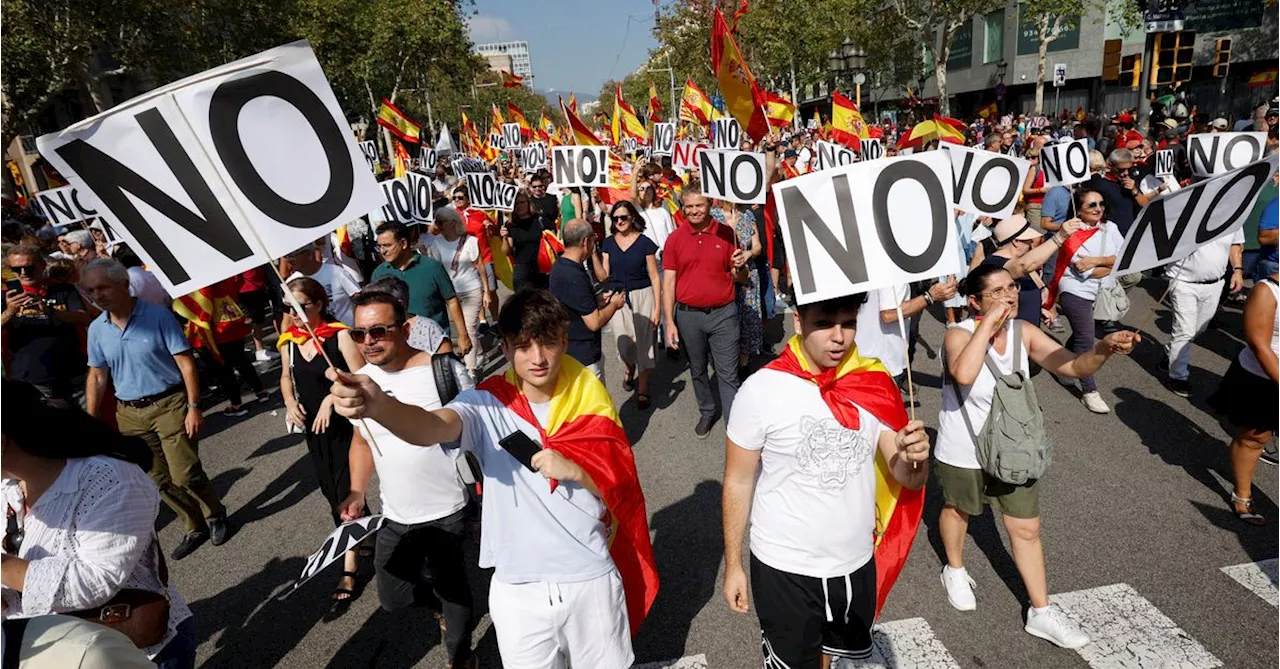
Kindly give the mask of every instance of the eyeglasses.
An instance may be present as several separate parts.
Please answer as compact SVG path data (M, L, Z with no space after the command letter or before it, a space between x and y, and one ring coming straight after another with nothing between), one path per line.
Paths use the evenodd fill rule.
M624 221L630 221L632 216L624 214L625 215L615 215L612 217L615 222Z
M464 201L467 199L466 196L456 195L452 197L453 202L454 201Z
M399 328L401 324L392 324L388 325L380 325L367 328L354 328L347 331L355 343L360 344L365 343L366 337L371 337L375 341L387 338L388 332Z
M1101 201L1094 201L1092 202L1084 203L1082 206L1083 209L1105 209L1105 204Z
M1018 293L1019 289L1017 285L1012 283L989 291L981 293L981 294L988 297L997 298L1008 295L1012 295Z
M531 184L531 189L544 189L547 187L546 184L542 184L538 183L540 184Z
M10 265L10 269L17 274L21 274L34 273L37 268L33 265Z

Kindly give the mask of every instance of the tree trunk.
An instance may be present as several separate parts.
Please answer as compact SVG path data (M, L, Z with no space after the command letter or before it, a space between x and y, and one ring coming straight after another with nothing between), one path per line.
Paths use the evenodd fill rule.
M939 49L935 53L934 72L938 87L939 93L938 113L942 116L950 116L949 101L947 94L947 65L954 35L962 23L958 22L943 30Z
M1047 57L1047 52L1050 41L1047 28L1048 20L1047 16L1040 16L1037 21L1039 42L1034 107L1034 113L1043 114L1044 85Z

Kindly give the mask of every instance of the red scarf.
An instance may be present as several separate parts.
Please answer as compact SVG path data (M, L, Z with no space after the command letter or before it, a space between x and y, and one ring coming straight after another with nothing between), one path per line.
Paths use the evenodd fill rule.
M548 424L544 427L534 416L526 396L520 392L513 370L484 380L476 387L490 393L508 409L539 430L543 447L559 452L584 469L594 482L607 509L606 518L602 519L609 532L609 552L622 580L632 636L636 633L656 598L659 582L648 529L646 507L631 447L606 390L596 377L578 362L567 356L562 361L559 377L549 410ZM555 490L557 481L551 480L551 491Z
M311 339L310 334L304 329L299 327L295 324L291 324L277 340L277 349L283 348L291 342L301 346ZM321 341L327 340L334 336L340 331L350 329L347 325L340 322L331 322L312 327L319 340L315 342L317 351L320 351Z
M818 386L822 398L838 422L847 429L856 430L860 427L859 406L873 415L885 426L895 431L902 429L909 420L900 393L893 379L878 359L859 357L855 347L851 347L839 364L816 373L808 369L808 361L800 355L800 336L795 336L777 359L768 364L765 368L793 375L811 382ZM877 580L876 615L878 615L910 552L923 511L924 490L912 490L899 485L877 447L875 459L877 485L875 498L877 533L875 548Z
M1086 241L1099 231L1100 225L1091 229L1081 230L1071 235L1058 251L1053 277L1048 286L1048 295L1042 307L1050 310L1056 302L1058 295L1059 282L1071 262L1072 258Z

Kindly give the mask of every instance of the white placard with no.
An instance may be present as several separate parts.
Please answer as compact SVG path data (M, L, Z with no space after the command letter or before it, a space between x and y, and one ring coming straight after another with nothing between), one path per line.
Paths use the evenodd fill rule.
M874 160L884 157L884 148L880 139L876 138L866 138L860 140L860 154L862 160Z
M361 153L365 160L371 173L376 175L379 170L380 164L375 141L368 140L359 142L359 146Z
M1070 142L1046 145L1041 149L1040 162L1045 174L1045 185L1071 185L1088 180L1090 175L1089 164L1089 151L1086 139L1082 138Z
M501 140L500 147L504 150L514 149L522 145L521 130L519 123L504 123L501 127Z
M679 170L695 170L699 169L698 157L703 151L711 148L708 143L695 141L676 141L674 145L674 150L672 156L672 168Z
M817 162L816 170L820 171L857 162L857 156L853 150L838 144L822 140L818 140L815 144L815 151Z
M1031 164L1026 160L994 152L943 142L940 146L951 158L953 204L963 211L996 218L1005 218L1011 215L1018 201Z
M468 197L472 205L478 209L485 210L497 209L497 194L499 183L495 175L487 173L466 173L466 180Z
M1192 172L1196 176L1209 176L1222 174L1241 168L1262 158L1266 142L1266 132L1232 132L1227 133L1193 134L1188 137L1188 155Z
M301 574L294 584L294 589L300 586L329 565L345 555L347 551L354 549L356 545L380 529L386 518L381 515L373 515L343 523L326 537L320 549L308 557Z
M719 149L737 150L741 145L741 126L735 118L723 118L713 121L712 148Z
M415 223L428 223L434 220L434 203L436 195L430 176L416 172L408 172L406 175L413 208L412 216Z
M384 199L383 205L378 209L370 212L371 217L379 221L395 222L406 225L414 224L415 220L414 198L410 186L408 175L402 177L385 180L379 183Z
M935 150L922 154L869 161L785 180L772 186L786 245L787 258L799 305L902 283L960 273L962 261L950 193L950 157Z
M651 152L653 156L671 156L674 149L675 135L675 125L672 123L655 123L651 135Z
M100 205L95 202L92 195L82 192L73 185L68 185L39 192L34 195L34 203L52 225L63 225L99 216Z
M700 161L700 178L704 194L708 197L741 204L764 204L766 197L768 184L765 170L766 162L765 155L761 153L730 150L707 150L702 153Z
M225 65L150 92L63 130L38 138L39 152L74 185L95 196L121 235L142 258L172 296L182 295L265 263L308 244L383 204L383 196L308 42L300 41Z
M1133 273L1181 260L1203 245L1225 235L1232 234L1244 224L1265 184L1271 179L1277 169L1277 157L1273 155L1232 172L1216 176L1157 198L1140 211L1128 233L1114 271L1116 275Z
M558 188L583 187L607 187L609 183L609 165L610 155L606 146L556 146L552 150L553 181Z
M1173 175L1175 158L1173 149L1161 149L1156 151L1154 163L1154 175L1158 177L1168 176Z

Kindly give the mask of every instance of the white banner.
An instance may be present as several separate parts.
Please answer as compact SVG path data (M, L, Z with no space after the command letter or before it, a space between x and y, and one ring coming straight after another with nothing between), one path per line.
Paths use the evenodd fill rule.
M1192 134L1188 136L1188 151L1192 173L1197 176L1209 176L1223 174L1243 167L1261 159L1265 150L1266 132L1231 132L1227 133Z
M384 198L308 43L300 41L225 65L147 93L63 130L38 138L39 152L74 185L92 194L117 225L116 229L173 296L180 296L288 254L380 206Z
M639 151L639 145L636 139L631 137L624 137L621 142L621 146L625 155L629 156L633 156Z
M1047 144L1041 149L1040 156L1041 167L1045 172L1045 186L1062 185L1071 185L1088 180L1090 176L1089 163L1089 152L1086 138L1080 138L1067 143Z
M520 162L522 167L525 172L535 172L548 167L547 145L543 142L535 142L522 148L520 152Z
M519 190L518 185L502 182L497 183L494 197L495 203L493 209L510 212L514 207L514 203Z
M675 125L672 123L655 123L651 136L651 148L653 156L671 156L674 149L675 135Z
M301 574L292 587L296 589L326 567L344 556L346 552L353 549L362 541L380 529L384 522L384 515L373 515L344 523L328 535L320 549L308 557Z
M717 149L737 150L741 145L741 128L737 120L733 118L724 118L713 121L712 148Z
M63 225L99 216L100 205L94 199L92 195L82 192L73 185L69 185L35 193L34 204L52 225Z
M1216 176L1157 198L1141 210L1131 227L1113 273L1117 275L1133 273L1180 260L1191 254L1201 246L1241 228L1252 210L1262 189L1277 170L1277 157L1273 155L1232 172Z
M699 169L698 157L702 151L712 148L708 143L697 141L676 141L672 156L672 168L679 170L695 170Z
M948 156L936 150L920 154L867 161L790 179L774 184L773 191L784 236L789 269L800 305L902 283L961 273L962 261L950 193L951 166Z
M1154 175L1158 177L1169 176L1173 174L1175 158L1174 149L1161 149L1156 151L1154 163Z
M409 172L405 174L408 179L408 185L413 207L412 217L415 223L428 223L434 220L434 202L436 195L430 176L414 172Z
M501 128L501 133L502 139L501 148L505 150L514 149L522 145L521 130L519 123L504 123Z
M461 178L464 174L471 173L485 173L491 171L488 165L481 159L470 157L455 157L451 162L452 171L456 178Z
M379 170L379 159L375 141L361 141L359 144L360 151L368 166L370 173L376 175Z
M874 160L884 157L884 149L881 140L877 138L860 139L860 152L862 160Z
M402 177L385 180L379 183L383 196L384 202L381 208L370 213L372 217L382 221L392 221L407 225L415 223L415 215L414 198L407 175Z
M944 142L939 145L950 157L952 174L952 202L959 210L993 218L1005 218L1011 215L1019 199L1026 176L1031 167L1030 161L994 152Z
M815 142L815 152L817 161L816 172L840 166L849 165L857 162L857 156L853 150L838 144L821 140Z
M436 166L438 159L437 149L424 147L420 150L419 164L423 170L433 172Z
M466 173L466 182L469 200L474 207L483 210L497 209L497 195L499 183L495 175L487 173Z
M557 146L552 149L553 182L558 188L577 187L607 187L609 182L609 165L610 155L606 146Z
M702 153L700 161L700 178L704 194L708 197L741 204L764 204L766 197L768 184L765 170L766 156L762 153L728 150L707 150Z

